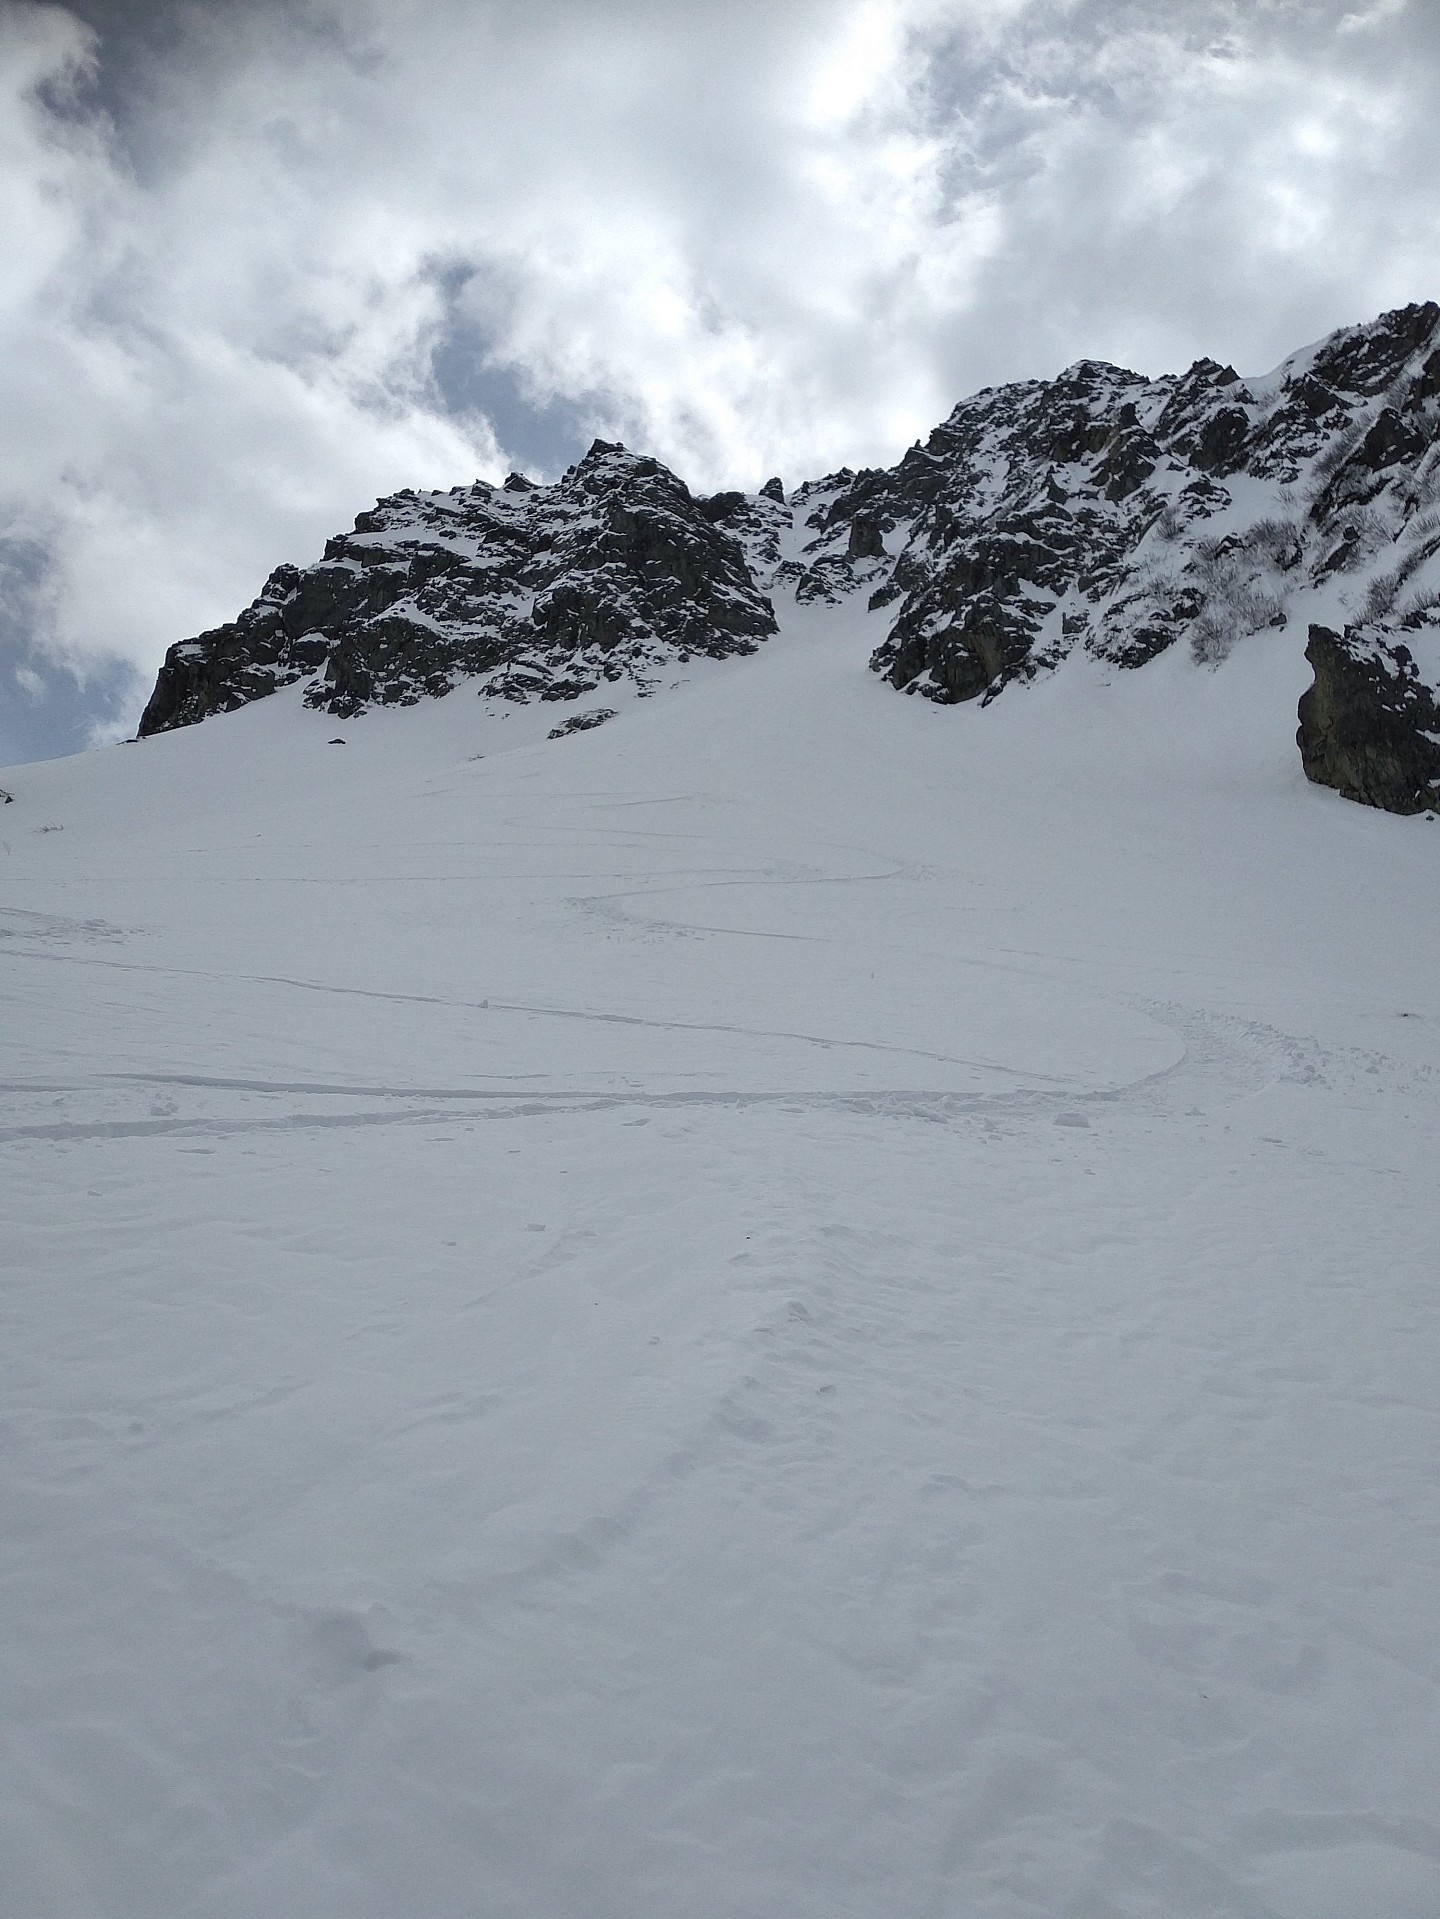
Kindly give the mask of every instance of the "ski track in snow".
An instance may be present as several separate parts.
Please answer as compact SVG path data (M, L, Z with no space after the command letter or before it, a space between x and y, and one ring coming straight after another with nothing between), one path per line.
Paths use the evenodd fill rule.
M0 1312L0 1882L7 1919L451 1919L451 1915L721 1916L1426 1919L1440 1910L1435 1148L1440 830L1367 813L1305 786L1289 744L1303 635L1265 635L1212 675L1170 657L1113 683L1081 666L985 711L938 712L871 681L862 615L798 614L756 660L705 668L594 732L546 743L547 711L491 714L464 698L351 724L343 756L288 696L141 746L9 773L0 906L0 1166L8 1252Z

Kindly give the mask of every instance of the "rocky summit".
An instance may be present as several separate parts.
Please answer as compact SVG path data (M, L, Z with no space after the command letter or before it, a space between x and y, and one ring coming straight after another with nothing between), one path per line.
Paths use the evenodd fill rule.
M1056 377L980 391L891 468L840 472L798 487L695 496L661 464L600 440L552 486L523 479L383 499L309 567L282 566L235 622L170 648L140 728L142 735L193 722L302 681L306 703L341 717L474 685L484 696L571 701L628 678L643 694L661 672L693 657L749 653L777 631L776 601L839 602L861 594L886 623L870 665L896 689L945 703L1000 695L1080 650L1119 668L1137 668L1176 643L1210 666L1262 629L1300 625L1317 683L1301 703L1299 747L1309 777L1365 803L1411 813L1440 803L1440 643L1440 307L1426 302L1338 332L1255 380L1208 359L1159 379L1085 360Z

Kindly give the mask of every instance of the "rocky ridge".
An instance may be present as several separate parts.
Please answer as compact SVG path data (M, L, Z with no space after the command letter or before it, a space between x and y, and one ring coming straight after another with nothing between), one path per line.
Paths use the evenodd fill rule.
M1136 667L1183 639L1201 661L1219 661L1245 636L1311 613L1402 628L1429 623L1440 549L1440 308L1430 303L1390 313L1293 356L1267 379L1244 381L1231 369L1203 359L1184 374L1151 380L1099 362L1080 362L1053 381L1021 383L976 394L891 470L838 475L802 491L819 548L800 593L869 590L871 605L898 609L872 664L897 686L942 701L992 696L1079 648L1121 667Z
M539 486L514 473L499 487L480 481L442 493L400 492L358 516L352 531L330 539L318 564L276 568L257 599L232 623L170 648L140 725L141 737L227 711L303 679L306 704L347 719L375 704L412 704L473 681L483 695L515 700L571 700L627 676L647 691L657 670L676 661L750 653L777 628L771 600L758 590L742 549L716 527L678 479L656 461L599 440L555 486Z
M861 593L889 622L870 664L897 689L943 702L993 698L1078 651L1132 669L1179 642L1208 664L1264 628L1306 623L1317 686L1301 705L1300 749L1309 776L1369 803L1409 812L1437 804L1430 635L1440 617L1440 307L1427 302L1336 333L1257 380L1205 359L1182 374L1153 379L1100 362L1082 361L1053 380L1021 382L976 393L891 469L845 470L786 493L777 479L756 492L696 497L664 466L602 441L552 486L522 479L383 499L310 568L281 567L237 621L169 650L141 734L189 723L303 679L307 703L346 718L374 703L410 702L469 681L490 697L571 701L624 678L646 691L660 672L691 657L747 654L777 630L775 597L831 604Z

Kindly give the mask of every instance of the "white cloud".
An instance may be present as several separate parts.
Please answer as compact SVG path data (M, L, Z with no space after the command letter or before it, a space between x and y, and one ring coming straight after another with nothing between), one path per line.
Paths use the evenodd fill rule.
M1333 324L1433 290L1436 48L1423 13L1398 5L1127 0L711 0L595 5L446 0L177 7L164 0L107 10L99 41L64 8L13 3L0 17L0 408L0 527L51 556L30 639L77 663L116 653L152 669L165 643L233 613L281 558L304 559L379 490L467 479L529 453L526 407L555 402L570 437L592 427L647 445L699 486L803 476L844 461L888 459L978 383L1047 372L1086 352L1159 369L1207 350L1254 368Z

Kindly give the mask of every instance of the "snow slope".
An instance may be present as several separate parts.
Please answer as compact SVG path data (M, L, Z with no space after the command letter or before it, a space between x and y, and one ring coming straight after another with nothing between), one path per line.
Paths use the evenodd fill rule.
M897 1918L901 1915L1424 1919L1440 1911L1436 1201L1440 825L1374 813L1306 784L1292 741L1304 631L1259 634L1212 672L1175 649L1135 673L1079 658L985 711L897 699L865 669L883 626L854 607L792 610L755 660L704 663L596 730L549 742L555 711L450 699L341 724L286 693L146 743L8 773L0 816L1 1154L6 1230L0 1483L0 1877L7 1919Z

